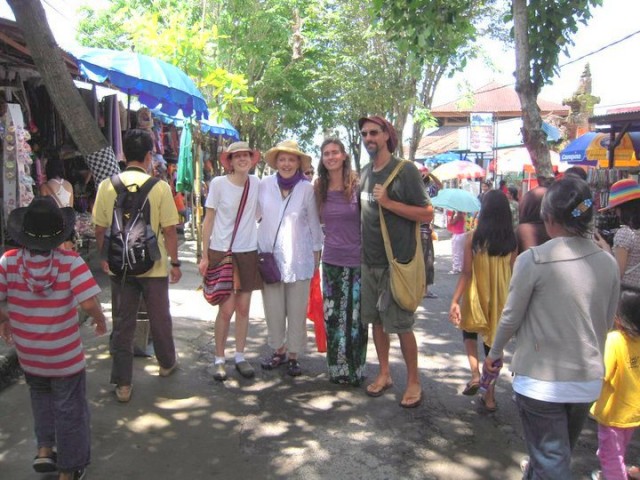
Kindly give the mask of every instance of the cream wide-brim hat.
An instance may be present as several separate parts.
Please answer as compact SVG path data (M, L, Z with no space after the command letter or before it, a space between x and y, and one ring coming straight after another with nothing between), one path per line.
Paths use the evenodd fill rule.
M245 151L250 153L252 158L252 167L253 169L260 159L260 154L259 150L255 150L250 148L248 142L238 141L240 142L235 142L230 145L229 146L226 151L222 152L220 156L220 162L223 167L226 171L230 172L232 171L231 160L231 156L235 153L241 152Z
M300 169L304 172L310 168L312 161L311 156L300 150L298 144L295 140L285 140L267 151L265 155L265 161L272 169L277 170L276 165L277 154L281 152L290 153L296 155L300 158L301 162Z

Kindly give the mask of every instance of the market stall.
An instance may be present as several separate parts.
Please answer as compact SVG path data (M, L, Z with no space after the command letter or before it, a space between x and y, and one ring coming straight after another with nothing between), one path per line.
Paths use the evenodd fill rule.
M616 181L633 176L637 181L640 165L640 110L590 117L589 122L596 125L596 131L586 133L569 144L561 153L561 158L574 165L588 166L588 181L593 193L596 211L607 206L609 199L609 192L611 187ZM619 226L618 220L613 212L608 211L603 213L598 213L595 218L595 227L607 237L612 238L615 231Z

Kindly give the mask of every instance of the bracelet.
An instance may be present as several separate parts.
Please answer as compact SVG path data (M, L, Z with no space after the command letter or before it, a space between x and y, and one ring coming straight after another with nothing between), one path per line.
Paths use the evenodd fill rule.
M172 267L181 267L181 263L178 259L178 261L171 261L170 263Z

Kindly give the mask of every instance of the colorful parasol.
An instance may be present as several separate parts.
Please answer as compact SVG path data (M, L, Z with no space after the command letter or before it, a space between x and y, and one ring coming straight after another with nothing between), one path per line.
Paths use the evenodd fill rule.
M442 181L448 180L469 178L474 179L483 178L485 175L485 170L478 165L470 161L456 160L441 165L432 171L431 174Z
M454 188L440 190L436 196L431 199L433 206L460 212L471 213L479 211L481 206L480 202L476 196L465 190Z
M208 110L206 101L194 82L189 76L176 66L155 58L133 52L87 47L76 47L70 52L75 58L82 75L92 81L102 83L108 80L111 84L125 92L138 96L139 101L150 108L156 107L168 115L175 115L180 109L187 118L194 114L197 119L208 118Z
M592 166L598 166L601 168L609 168L608 151L608 147L610 143L610 133L588 132L574 140L563 150L560 155L561 160L573 164ZM631 168L640 166L638 159L640 158L640 132L628 132L623 135L619 144L616 148L614 152L615 167L624 168Z
M497 166L496 173L500 174L504 174L508 172L517 172L536 173L528 150L524 147L515 147L497 151ZM562 172L571 166L566 162L562 162L558 153L553 151L549 151L551 164L554 170Z

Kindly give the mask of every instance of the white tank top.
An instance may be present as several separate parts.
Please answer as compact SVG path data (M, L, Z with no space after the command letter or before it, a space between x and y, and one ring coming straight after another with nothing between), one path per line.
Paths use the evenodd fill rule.
M48 181L57 184L57 189L52 188L53 196L60 208L66 207L70 207L71 193L66 190L63 185L64 181L63 179L57 179L53 178Z

